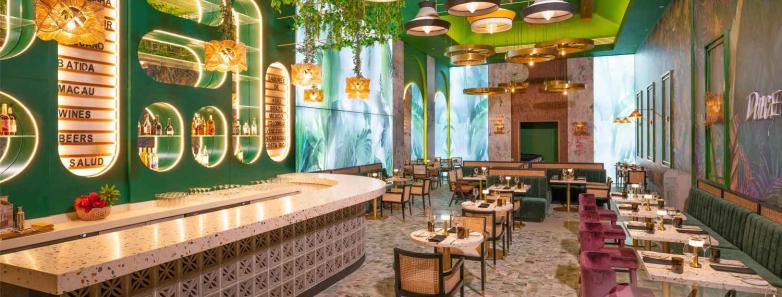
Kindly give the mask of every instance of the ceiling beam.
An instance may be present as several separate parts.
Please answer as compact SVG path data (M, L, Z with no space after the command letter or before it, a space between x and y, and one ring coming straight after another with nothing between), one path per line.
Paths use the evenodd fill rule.
M580 16L581 20L591 20L594 8L594 0L581 0L580 3Z

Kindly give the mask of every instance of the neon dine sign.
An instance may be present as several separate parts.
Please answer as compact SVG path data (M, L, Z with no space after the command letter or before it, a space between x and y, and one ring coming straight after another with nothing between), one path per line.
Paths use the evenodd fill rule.
M746 120L772 120L778 117L782 116L782 90L778 90L768 95L763 96L758 92L753 92L748 95Z

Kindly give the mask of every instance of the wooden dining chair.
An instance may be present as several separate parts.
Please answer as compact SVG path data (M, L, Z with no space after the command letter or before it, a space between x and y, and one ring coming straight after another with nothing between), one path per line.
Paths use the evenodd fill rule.
M451 199L449 202L449 206L451 206L455 199L459 198L460 200L465 201L468 199L472 200L474 196L473 194L475 186L471 185L468 181L458 180L456 172L460 169L455 169L450 171L448 175L449 179L449 187L452 193Z
M422 206L425 211L426 207L426 201L428 198L430 207L431 207L431 197L430 193L431 189L431 179L425 179L421 182L413 184L411 190L412 190L411 195L413 200L418 196L420 196L422 200ZM412 204L414 205L414 200Z
M586 189L585 193L594 195L595 199L605 204L610 208L610 190L612 186L612 181L609 176L606 183L589 183L586 185Z
M422 180L428 178L427 170L426 165L420 164L414 164L412 170L414 171L412 172L414 180Z
M411 185L406 185L401 192L389 191L382 195L381 202L381 218L383 214L383 209L386 203L395 204L400 204L402 212L403 222L405 219L405 204L411 204L408 206L411 217L412 216L411 191ZM391 214L393 214L393 204L391 210Z
M497 224L498 222L496 214L494 211L475 211L466 209L462 209L462 215L470 217L482 217L486 219L486 226L485 231L487 234L486 241L492 241L493 259L493 263L496 268L497 248L497 241L502 240L503 251L507 251L504 238L505 234L505 227L501 224Z
M460 296L464 296L464 277L463 261L458 259L450 269L445 269L443 255L439 253L420 253L394 248L395 296L435 297L444 296L452 296L459 288Z
M486 274L485 266L486 252L488 248L487 245L488 241L483 241L479 246L474 249L451 248L451 256L461 258L466 260L477 261L481 262L481 290L484 290ZM486 232L486 217L451 216L451 225L458 225L467 229L472 232L480 232L485 238L488 236Z
M441 164L439 160L433 162L432 167L431 165L428 169L428 178L432 180L432 186L436 186L438 189L442 184L441 173L442 169L441 168Z
M638 184L640 185L642 189L646 189L646 171L644 170L628 170L627 173L627 180L625 184L625 186L629 185L630 184Z
M505 204L513 203L514 207L510 213L511 217L511 223L509 226L505 213L497 214L497 220L501 223L506 227L508 232L506 238L507 236L507 243L509 247L512 243L512 235L511 231L516 227L512 223L513 215L516 211L520 210L520 201L514 201L512 192L500 192L496 195L505 202ZM518 209L516 208L518 204Z

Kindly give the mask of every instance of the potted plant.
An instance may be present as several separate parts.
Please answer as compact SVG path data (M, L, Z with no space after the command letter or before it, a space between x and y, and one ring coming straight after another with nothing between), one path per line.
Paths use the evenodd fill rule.
M87 221L92 221L104 219L111 213L111 207L115 201L119 198L120 194L115 185L105 185L100 188L99 193L93 192L87 194L83 194L76 198L74 202L74 206L78 218Z

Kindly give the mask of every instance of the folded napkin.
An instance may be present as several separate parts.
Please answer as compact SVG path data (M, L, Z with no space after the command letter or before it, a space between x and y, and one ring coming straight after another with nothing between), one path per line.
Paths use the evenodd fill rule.
M626 206L620 205L616 207L619 209L622 210L633 210L632 206Z
M436 235L428 239L431 242L437 242L437 243L441 242L447 238L447 236L443 235Z
M642 225L633 225L630 224L626 225L627 229L638 230L646 230L646 226Z
M739 266L723 264L714 263L710 263L710 267L713 269L717 271L734 273L747 274L756 274L756 272L750 268L745 266Z
M680 233L687 234L693 234L706 235L709 233L699 228L694 228L690 227L692 228L676 228L676 231Z
M656 258L648 256L644 256L642 260L646 263L654 264L667 265L672 265L673 261L670 259L666 259Z
M487 208L491 205L488 203L482 203L477 207L482 208Z

